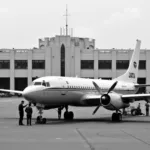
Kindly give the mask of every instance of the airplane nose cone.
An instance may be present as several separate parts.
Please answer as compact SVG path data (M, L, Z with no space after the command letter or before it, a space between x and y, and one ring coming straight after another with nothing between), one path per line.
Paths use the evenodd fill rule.
M43 87L39 86L40 87L36 86L37 87L33 86L28 86L28 87L24 89L23 93L23 97L27 100L34 103L35 102L41 98L41 92L43 89Z
M30 100L32 95L32 92L30 87L28 87L24 89L23 93L23 97L28 100Z

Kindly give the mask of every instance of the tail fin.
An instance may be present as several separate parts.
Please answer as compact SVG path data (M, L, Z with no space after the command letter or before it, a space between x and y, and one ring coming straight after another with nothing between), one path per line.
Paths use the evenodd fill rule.
M136 46L133 52L132 57L130 61L129 66L126 72L124 72L126 73L122 75L115 79L113 80L122 81L137 83L138 73L139 60L140 50L141 41L139 40L137 40Z

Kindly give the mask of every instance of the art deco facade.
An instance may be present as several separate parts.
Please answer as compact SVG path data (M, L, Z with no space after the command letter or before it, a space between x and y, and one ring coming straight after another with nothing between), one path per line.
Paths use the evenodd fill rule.
M31 84L32 80L37 77L46 76L69 76L74 77L74 76L90 78L96 78L94 79L100 78L111 79L116 77L124 73L128 66L133 50L129 49L125 50L126 49L95 49L95 39L73 37L69 36L60 35L51 38L39 39L39 48L29 49L0 49L0 88L7 88L19 90L23 90L26 86ZM145 83L150 84L150 50L141 50L140 57L139 74L138 83ZM150 91L150 88L147 88L147 91Z

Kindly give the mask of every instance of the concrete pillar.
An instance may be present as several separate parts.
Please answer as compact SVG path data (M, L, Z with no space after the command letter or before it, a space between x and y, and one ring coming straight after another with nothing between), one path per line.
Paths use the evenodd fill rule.
M69 77L71 74L71 56L70 47L65 47L65 76Z
M98 66L98 56L99 58L98 53L99 55L98 51L94 50L94 79L98 79L98 69L99 71Z
M75 71L75 57L74 52L75 54L74 50L75 46L74 48L74 42L71 42L71 47L70 51L71 49L70 58L71 56L70 60L71 58L70 62L71 60L70 68L71 72L70 76L73 77L74 77Z
M46 47L45 50L45 74L46 76L50 76L51 74L51 58L52 60L51 52L51 50L52 52L51 47Z
M150 84L150 67L148 66L150 63L150 58L149 60L150 56L150 51L148 50L146 50L146 84ZM148 86L147 88L146 86L146 91L149 92L150 92L150 86Z
M65 76L69 76L67 77L71 76L71 46L70 42L71 42L70 36L66 36L65 39L65 46L66 44L65 49Z
M80 49L77 45L75 48L75 59L74 57L75 61L75 75L74 76L82 77L80 75L81 66L80 53Z
M15 78L14 73L15 75L14 61L14 56L15 58L14 54L15 56L15 51L13 50L11 50L10 55L10 89L13 90L15 89Z
M112 52L112 60L111 58L112 62L112 79L116 78L116 57L117 59L116 55L116 51L114 49Z
M32 59L33 51L32 50L28 50L28 63L27 61L28 65L28 84L29 86L32 82Z
M52 57L51 63L52 61L51 67L52 65L51 71L51 75L55 76L59 76L60 74L60 48L59 41L59 37L56 36L54 40L54 42L52 46L50 47L52 47L51 52L51 59Z
M59 36L56 36L55 41L55 55L54 60L55 64L53 64L55 68L55 74L56 76L60 76L60 57L61 51L60 38ZM64 45L65 47L65 44Z

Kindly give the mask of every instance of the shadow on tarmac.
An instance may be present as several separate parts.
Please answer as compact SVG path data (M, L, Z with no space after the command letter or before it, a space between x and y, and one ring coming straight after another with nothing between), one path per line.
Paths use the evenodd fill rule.
M47 123L43 125L54 125L65 124L69 124L84 123L98 123L102 122L100 123L114 124L129 123L150 123L150 117L140 116L136 117L132 116L129 117L123 117L123 120L120 122L113 122L111 121L111 117L107 117L95 118L75 118L75 119L71 121L67 121L63 119L58 120L57 118L51 118L53 119L47 118Z
M45 124L37 124L35 123L35 125L56 125L69 124L84 123L98 123L102 122L100 123L115 124L130 123L150 123L150 117L142 116L123 116L123 120L120 122L113 122L111 121L111 117L107 117L95 118L75 118L71 121L64 120L63 118L59 120L57 119L59 118L45 118L47 119L47 123ZM7 120L11 121L12 120L16 120L17 122L18 118L0 118L1 121L1 119L3 120ZM35 122L36 122L36 119L34 118L33 117L32 121ZM24 118L24 121L26 121L26 118Z

